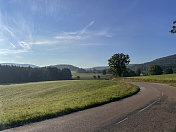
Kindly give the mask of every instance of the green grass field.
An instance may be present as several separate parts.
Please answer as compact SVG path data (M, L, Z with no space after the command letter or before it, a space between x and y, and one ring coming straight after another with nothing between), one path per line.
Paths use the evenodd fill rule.
M94 79L93 76L96 76L96 79L99 79L97 78L99 74L101 80L109 80L112 76L113 75L109 74L104 75L100 73L72 73L72 77L73 79L77 79L77 76L81 77L80 78L80 80L93 80Z
M150 82L163 83L167 83L173 85L171 86L176 86L176 74L162 74L164 75L159 75L145 76L130 77L126 77L119 79L123 81L125 80L126 81L135 81Z
M161 75L157 75L147 76L133 77L128 77L131 78L135 78L146 79L159 80L167 80L176 81L176 74L165 74Z
M4 85L0 85L0 130L10 127L19 126L31 122L39 121L45 119L59 116L73 112L96 106L103 104L123 98L131 95L139 91L138 87L131 84L116 82L118 81L104 80L71 80L67 81L55 81L41 82L18 84Z

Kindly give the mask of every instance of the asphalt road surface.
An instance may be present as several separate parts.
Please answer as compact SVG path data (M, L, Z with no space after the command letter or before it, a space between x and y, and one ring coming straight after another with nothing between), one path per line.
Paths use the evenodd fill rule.
M141 91L137 94L128 98L118 101L107 104L97 107L78 112L60 117L39 122L23 126L10 129L4 130L4 132L146 132L176 132L176 88L163 84L145 83L141 82L133 83L141 88Z

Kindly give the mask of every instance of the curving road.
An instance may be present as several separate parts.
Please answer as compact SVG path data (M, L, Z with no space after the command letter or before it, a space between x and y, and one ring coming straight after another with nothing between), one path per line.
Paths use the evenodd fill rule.
M172 132L176 131L176 88L163 84L145 83L141 82L137 82L132 84L138 85L142 90L137 94L128 98L97 107L78 112L60 117L39 122L15 128L4 130L3 132L45 132L119 132L117 131L124 132L142 132L148 131L159 132Z

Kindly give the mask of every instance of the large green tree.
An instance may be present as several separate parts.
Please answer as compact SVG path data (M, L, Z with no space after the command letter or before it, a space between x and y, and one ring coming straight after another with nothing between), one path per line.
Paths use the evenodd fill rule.
M113 73L113 75L121 77L120 76L122 75L123 71L127 70L126 69L126 66L129 64L130 60L129 55L126 55L122 53L117 53L119 54L114 54L108 61L109 67L109 71Z
M151 65L153 66L149 67L149 71L148 69L149 75L158 75L162 74L162 68L158 65Z
M173 26L171 31L170 29L171 34L172 33L176 33L176 26ZM176 24L176 21L174 21L173 24Z

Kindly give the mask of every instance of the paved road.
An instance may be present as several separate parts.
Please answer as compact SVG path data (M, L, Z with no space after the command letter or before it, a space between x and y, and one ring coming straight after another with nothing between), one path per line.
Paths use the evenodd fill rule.
M20 127L4 130L4 132L12 132L16 131L27 132L119 132L117 131L124 132L133 132L131 131L140 132L150 131L157 132L172 132L176 131L176 88L168 86L163 84L158 84L144 83L138 82L140 83L133 83L141 87L141 91L135 95L120 101L114 102L94 108L89 109L71 114L64 116L35 123L34 123Z

